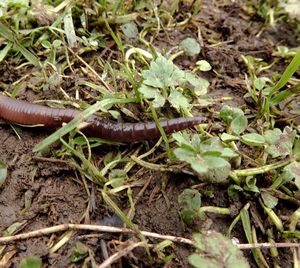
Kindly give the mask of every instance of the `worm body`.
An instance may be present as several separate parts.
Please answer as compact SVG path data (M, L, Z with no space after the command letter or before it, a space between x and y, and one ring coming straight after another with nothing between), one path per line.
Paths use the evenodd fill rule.
M0 95L0 117L6 121L17 124L28 126L41 125L50 128L56 128L61 127L63 123L67 123L82 113L79 110L71 109L52 108L36 104L34 104ZM153 139L160 137L160 132L154 122L138 123L118 123L93 115L86 119L88 126L83 131L89 135L113 141L126 142L130 142ZM203 117L179 118L168 120L161 120L160 124L166 133L168 134L189 128L203 122Z

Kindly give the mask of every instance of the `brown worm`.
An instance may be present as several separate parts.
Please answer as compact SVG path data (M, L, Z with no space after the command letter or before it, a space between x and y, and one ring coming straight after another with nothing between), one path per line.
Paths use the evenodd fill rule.
M73 109L68 109L52 108L36 104L34 104L0 95L0 117L6 121L17 124L28 126L41 125L50 128L56 128L61 127L64 122L67 123L81 114L81 111ZM160 132L154 122L138 123L118 123L93 115L85 119L88 124L83 131L89 135L113 141L126 142L132 142L158 138L161 136ZM204 121L203 117L184 118L179 118L159 121L166 134L168 134L192 127Z

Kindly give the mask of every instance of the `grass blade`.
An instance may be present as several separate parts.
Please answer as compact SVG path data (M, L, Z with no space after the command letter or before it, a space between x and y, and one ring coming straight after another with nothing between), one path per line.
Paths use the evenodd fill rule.
M5 58L8 53L12 47L12 43L11 42L7 44L0 52L0 62L2 62Z
M0 36L1 36L15 45L16 49L32 64L35 66L39 66L41 65L38 57L18 42L15 37L15 33L2 23L0 21Z
M284 87L293 74L297 71L300 65L300 49L299 49L291 62L286 69L278 82L271 90L269 96L269 98L271 98L273 94L280 90L283 86Z
M47 148L50 145L60 139L60 138L79 126L80 123L84 121L87 117L93 114L102 108L103 106L102 102L98 101L82 112L81 116L75 118L68 123L67 124L56 131L41 142L36 145L33 149L33 152L40 152Z

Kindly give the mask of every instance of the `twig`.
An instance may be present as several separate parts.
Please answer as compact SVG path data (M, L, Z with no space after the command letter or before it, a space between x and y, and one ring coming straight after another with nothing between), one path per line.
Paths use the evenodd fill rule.
M112 255L101 264L97 267L100 268L105 268L109 266L117 260L126 255L130 252L135 248L139 246L141 246L146 243L143 241L141 242L139 242L132 244L125 248Z
M238 244L237 247L242 250L248 249L261 248L296 248L300 248L300 243L250 243L248 244Z
M63 224L54 226L33 231L19 234L11 236L0 237L0 245L3 244L11 243L18 240L23 240L37 237L59 232L65 231L69 229L78 230L86 230L99 232L112 233L136 233L132 230L127 228L120 228L116 227L95 225L79 224ZM250 244L237 244L236 246L240 249L267 248L274 248L272 247L281 248L300 248L300 243L254 243ZM165 240L169 240L174 242L187 244L192 245L195 243L191 240L186 238L173 236L169 235L163 235L156 233L144 231L139 232L146 237L150 237Z
M69 229L80 230L86 230L99 232L112 233L136 233L132 230L127 228L122 228L107 226L96 225L80 224L62 224L29 232L25 233L18 234L13 236L6 236L0 238L0 244L10 243L17 240L22 240L37 237L54 233L59 232L65 231ZM161 235L161 234L144 231L139 232L147 237L151 237L161 239L165 239L170 240L176 242L188 244L193 244L193 241L189 239L167 235Z

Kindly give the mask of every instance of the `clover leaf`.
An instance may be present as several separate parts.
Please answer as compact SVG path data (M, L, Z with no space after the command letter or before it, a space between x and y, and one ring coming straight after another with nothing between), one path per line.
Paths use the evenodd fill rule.
M296 161L293 161L293 162L286 166L285 166L284 170L286 177L289 177L291 179L295 178L295 183L298 189L300 190L300 163Z
M282 132L280 129L276 128L272 130L267 130L264 134L265 142L266 140L267 146L266 151L274 158L281 156L285 156L293 154L292 153L293 145L295 137L295 131L293 131L288 127L286 127Z
M209 82L205 79L188 72L185 73L185 78L187 82L189 88L193 91L195 95L199 96L207 94L208 86L209 86Z
M185 224L190 225L194 223L195 221L199 216L199 215L198 211L201 205L201 196L199 192L195 189L185 189L178 197L179 213L182 220Z
M179 48L183 50L188 56L194 56L199 54L201 50L200 44L193 38L189 37L185 39L179 44Z
M153 101L153 107L158 108L163 106L167 100L177 111L187 111L191 108L189 96L184 92L188 92L184 89L188 89L197 96L206 94L209 83L208 81L194 74L180 70L172 61L159 54L157 58L152 61L148 70L142 71L143 80L141 85L138 90L145 98Z
M171 60L169 60L164 57L160 55L159 55L156 60L155 60L151 62L149 70L145 70L141 73L144 79L143 84L154 87L159 88L164 88L177 86L184 82L185 80L185 73L173 64Z
M217 268L222 267L227 268L248 268L250 267L243 255L241 251L227 238L221 234L216 232L210 231L202 234L198 233L193 236L195 242L194 245L199 251L189 256L188 260L191 265L196 268L208 267L211 268Z
M197 172L202 179L220 182L224 181L228 178L231 168L231 166L228 159L238 156L235 152L229 148L225 147L224 146L218 137L213 137L203 141L202 142L198 135L193 135L188 137L179 133L173 135L173 138L176 140L179 147L174 150L174 154L179 160L184 161L190 164L192 169Z

